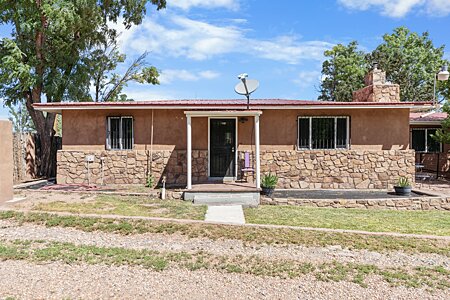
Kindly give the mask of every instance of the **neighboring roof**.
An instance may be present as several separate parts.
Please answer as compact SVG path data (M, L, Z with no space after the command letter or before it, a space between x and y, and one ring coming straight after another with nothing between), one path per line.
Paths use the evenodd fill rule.
M186 109L209 109L226 110L230 109L243 110L247 108L247 100L243 99L228 99L226 100L164 100L142 101L118 102L72 102L50 103L37 103L33 105L35 109L50 112L60 112L63 110L83 110L106 109L134 109L138 108L145 109L165 109L169 108ZM405 108L416 109L431 108L432 102L394 102L390 103L374 102L337 102L310 100L295 100L273 99L251 99L249 109L324 109L363 108Z
M432 112L422 112L410 113L410 124L417 125L427 125L425 124L434 125L440 125L440 124L443 120L447 118L447 113L441 112L436 112L430 111Z

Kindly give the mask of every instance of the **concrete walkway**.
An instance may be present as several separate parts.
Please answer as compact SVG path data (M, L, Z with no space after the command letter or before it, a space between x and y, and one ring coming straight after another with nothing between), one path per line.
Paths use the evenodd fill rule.
M226 223L233 224L245 224L245 219L242 207L242 205L231 205L215 206L209 205L205 217L205 221L212 222Z

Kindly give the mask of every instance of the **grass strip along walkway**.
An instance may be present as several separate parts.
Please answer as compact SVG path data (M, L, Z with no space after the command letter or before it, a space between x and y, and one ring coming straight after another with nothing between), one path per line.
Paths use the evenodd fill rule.
M0 260L25 260L33 262L43 262L56 261L71 264L76 263L138 266L157 271L161 271L171 267L183 268L193 271L201 269L220 271L230 273L238 273L259 276L268 276L286 278L297 278L303 275L308 274L315 276L320 281L350 281L366 287L365 278L370 275L377 275L392 285L400 285L410 287L424 287L442 289L450 288L450 272L442 267L428 268L421 267L412 269L394 268L381 269L377 266L335 262L316 265L290 260L279 259L275 260L269 260L254 256L245 257L240 255L234 256L227 256L215 255L203 252L190 253L182 252L162 252L146 250L137 250L121 248L111 248L81 245L75 245L71 243L36 241L0 241Z
M314 208L310 207L288 206L272 206L262 205L256 208L248 208L244 210L245 216L248 223L259 224L287 225L292 226L353 230L358 230L374 232L395 232L399 233L450 236L450 212L446 211L410 211L388 210L346 209Z
M256 208L248 208L244 210L247 223L279 225L346 230L355 230L373 232L391 232L411 234L450 236L450 213L445 211L411 211L389 210L343 209L337 209L293 206L272 206L262 205ZM185 201L150 199L148 197L107 195L97 195L92 198L88 196L82 201L62 201L44 202L35 204L32 209L45 212L67 212L81 214L108 214L126 216L156 217L181 219L204 220L206 210L206 206L197 206Z
M128 235L148 233L159 234L177 234L184 235L190 238L202 237L214 240L222 239L237 240L251 244L277 244L282 245L286 244L322 247L337 245L350 249L365 249L378 252L401 251L408 253L434 253L450 257L450 243L445 240L422 239L418 238L385 236L364 235L352 233L325 232L283 228L268 228L192 223L188 224L162 221L156 221L91 217L67 216L60 216L44 213L26 213L10 211L1 211L0 219L7 219L16 221L20 223L29 223L51 227L55 226L76 228L87 232L98 231Z

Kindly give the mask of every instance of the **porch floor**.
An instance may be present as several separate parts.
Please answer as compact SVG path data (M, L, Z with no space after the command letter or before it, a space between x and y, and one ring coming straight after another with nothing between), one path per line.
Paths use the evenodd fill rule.
M258 192L261 190L258 188L256 188L255 183L243 182L238 182L232 181L234 182L207 182L203 183L193 184L191 190L186 190L184 191L197 192Z

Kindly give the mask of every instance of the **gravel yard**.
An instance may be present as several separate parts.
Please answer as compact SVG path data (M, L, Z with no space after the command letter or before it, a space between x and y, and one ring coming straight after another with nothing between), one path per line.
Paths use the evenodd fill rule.
M346 234L277 230L214 225L98 219L71 216L61 217L43 214L3 212L0 221L0 299L9 297L16 299L325 299L450 299L450 263L447 241L365 236ZM51 205L56 209L55 202L69 203L82 211L84 203L94 203L93 208L102 210L106 200L89 194L29 193L27 201L15 203L8 207L24 210L36 209L36 205ZM112 199L116 207L133 215L133 209L146 209L149 204L138 199L132 199L133 208L121 207L123 199ZM157 213L172 211L179 215L197 215L198 207L194 209L174 207L164 207L164 212L158 208Z
M431 294L424 289L410 289L402 287L391 287L387 284L374 277L370 279L368 288L363 288L354 283L342 282L322 282L308 276L296 280L260 277L238 274L231 274L204 270L192 272L181 269L172 269L160 272L156 272L137 267L130 268L126 266L114 267L99 265L71 265L55 262L47 264L32 264L20 261L2 261L0 265L0 295L5 297L10 296L22 299L176 299L364 299L437 299L448 299L450 293L443 291Z
M295 278L249 274L226 270L202 268L196 270L172 265L159 271L142 267L138 264L134 265L95 262L85 263L78 261L69 262L63 259L12 259L7 255L14 255L6 247L0 245L0 297L12 297L20 299L64 299L68 298L87 299L213 299L390 299L449 299L450 289L432 288L427 286L409 287L401 284L394 287L379 275L367 275L364 280L365 286L346 280L320 280L312 274L306 273ZM219 257L232 256L239 260L260 259L264 262L286 260L296 263L301 262L316 265L323 263L348 263L361 266L372 265L382 268L403 268L403 270L412 270L418 267L435 267L439 266L448 272L450 267L448 256L429 253L407 254L397 251L379 253L374 251L345 249L340 246L314 247L306 247L299 245L268 245L251 243L247 244L239 240L196 238L175 234L165 234L153 233L122 235L102 232L86 232L72 228L52 227L18 222L14 220L0 220L0 242L4 245L10 244L24 247L39 248L42 243L61 242L83 246L110 247L110 249L133 249L177 254L184 253L205 253ZM88 255L86 250L80 251L80 255ZM36 240L35 244L26 241Z
M306 247L299 245L269 245L245 244L239 240L213 240L205 238L191 238L181 235L149 234L123 235L100 232L85 232L70 228L52 227L48 228L30 224L19 225L16 221L0 220L0 240L40 240L72 243L78 245L94 245L100 247L117 247L133 249L146 249L158 251L186 252L190 253L200 251L221 255L235 255L250 256L254 255L269 259L289 259L303 262L322 263L335 261L374 265L382 267L428 267L443 266L450 270L450 259L446 256L428 253L407 254L399 251L384 253L365 250L348 250L339 246L317 247Z

